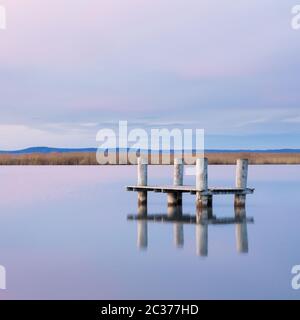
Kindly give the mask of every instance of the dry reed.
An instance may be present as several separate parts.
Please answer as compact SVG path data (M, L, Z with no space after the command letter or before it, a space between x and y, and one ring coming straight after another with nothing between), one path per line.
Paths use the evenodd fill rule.
M73 153L50 153L46 154L40 153L24 154L20 155L4 154L0 155L0 165L97 165L96 153L82 152ZM242 158L249 159L250 164L300 164L300 153L258 153L250 152L234 153L230 152L226 153L207 153L205 156L209 159L209 163L222 165L227 164L235 164L236 160ZM156 156L156 164L162 164L162 156ZM151 159L149 156L149 162L151 165ZM170 159L174 159L172 155Z

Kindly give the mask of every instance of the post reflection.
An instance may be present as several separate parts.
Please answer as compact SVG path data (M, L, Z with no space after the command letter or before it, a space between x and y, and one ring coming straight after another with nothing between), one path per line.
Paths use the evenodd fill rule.
M137 223L137 244L138 248L143 250L147 249L148 243L148 228L147 221L145 220L139 220Z
M183 223L178 222L174 222L173 227L173 233L175 246L178 248L183 248L184 244L184 232Z
M206 223L200 223L196 224L196 254L199 256L206 257L208 254L208 224Z
M203 257L207 257L209 252L208 247L209 227L213 227L215 225L235 225L236 241L236 249L238 253L247 254L249 250L248 243L248 237L247 224L254 222L253 218L247 218L245 208L241 207L236 207L234 210L234 216L219 218L213 215L212 208L206 208L198 209L195 215L189 215L183 214L182 205L176 206L168 206L167 213L165 214L153 214L149 215L147 211L147 206L141 205L138 209L138 215L128 215L128 220L137 220L137 246L141 249L147 249L148 243L148 222L168 222L173 224L173 239L174 243L177 248L183 248L184 244L184 224L195 224L196 255Z
M138 207L138 212L137 216L139 219L137 223L137 246L138 248L143 250L147 249L148 243L148 232L147 219L146 221L147 215L147 205L145 204L140 204Z
M177 248L183 248L184 242L184 240L183 223L179 221L182 219L182 206L181 204L177 206L168 206L167 209L167 215L169 219L174 219L173 229L173 233L174 243Z
M241 222L237 222L235 226L236 234L236 243L237 251L240 253L248 253L248 238L247 229L246 216L246 212L245 208L241 207L242 208L236 208L235 211L235 217Z

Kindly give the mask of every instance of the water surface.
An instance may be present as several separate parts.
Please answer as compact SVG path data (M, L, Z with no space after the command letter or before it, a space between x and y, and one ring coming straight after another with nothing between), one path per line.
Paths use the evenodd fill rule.
M249 186L256 188L254 195L248 195L246 213L248 217L253 217L254 222L243 226L234 224L224 225L208 225L204 235L196 224L185 224L127 221L127 214L137 214L136 194L125 191L124 186L136 182L136 170L135 166L99 167L0 167L0 263L6 270L6 290L0 290L0 299L154 299L257 298L300 298L300 292L291 288L291 267L300 263L299 245L300 241L300 166L250 166L249 171ZM211 186L234 186L234 166L209 166L209 182ZM232 196L215 197L213 214L217 217L234 217L233 201ZM149 167L149 183L169 184L172 176L172 167ZM149 198L148 213L167 213L166 195L150 194ZM183 212L187 214L195 214L194 196L185 194ZM193 177L188 177L185 182L193 184ZM203 246L203 239L207 239L207 247Z

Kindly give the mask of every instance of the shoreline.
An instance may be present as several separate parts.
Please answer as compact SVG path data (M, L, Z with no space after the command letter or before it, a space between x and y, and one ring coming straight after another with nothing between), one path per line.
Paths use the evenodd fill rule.
M97 161L95 152L65 152L57 153L48 153L14 154L0 154L0 165L4 166L5 165L100 165ZM211 153L206 153L205 156L211 165L231 165L235 164L237 159L249 159L249 165L300 165L300 153L276 153L254 152L213 152ZM174 155L162 154L164 155L155 155L147 158L150 165L164 165L173 164ZM119 153L111 155L117 158L116 163L104 164L102 165L134 165L136 161L136 155L131 154L130 156L134 163L128 163L128 159L125 154L117 154ZM188 156L187 154L188 164L193 164L193 155ZM171 163L168 162L170 156Z

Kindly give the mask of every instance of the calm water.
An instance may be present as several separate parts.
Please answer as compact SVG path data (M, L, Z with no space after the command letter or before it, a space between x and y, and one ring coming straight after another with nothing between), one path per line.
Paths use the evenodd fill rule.
M149 222L145 224L127 220L127 215L137 213L136 194L124 191L124 185L135 183L136 177L135 167L0 167L0 265L5 266L7 290L0 290L0 299L171 299L236 298L300 298L300 292L291 288L291 267L300 263L300 166L258 166L249 168L249 186L257 188L254 195L247 196L247 217L253 217L254 223L246 225L208 225L207 230L207 249L203 243L203 232L194 224L175 225L171 223ZM211 186L234 186L234 166L210 166L209 179ZM215 197L213 214L218 217L234 217L232 196ZM170 183L173 168L151 167L149 171L149 183ZM165 195L155 194L149 196L148 213L167 213ZM194 196L185 195L183 213L194 214ZM185 182L192 183L193 179L189 177Z

